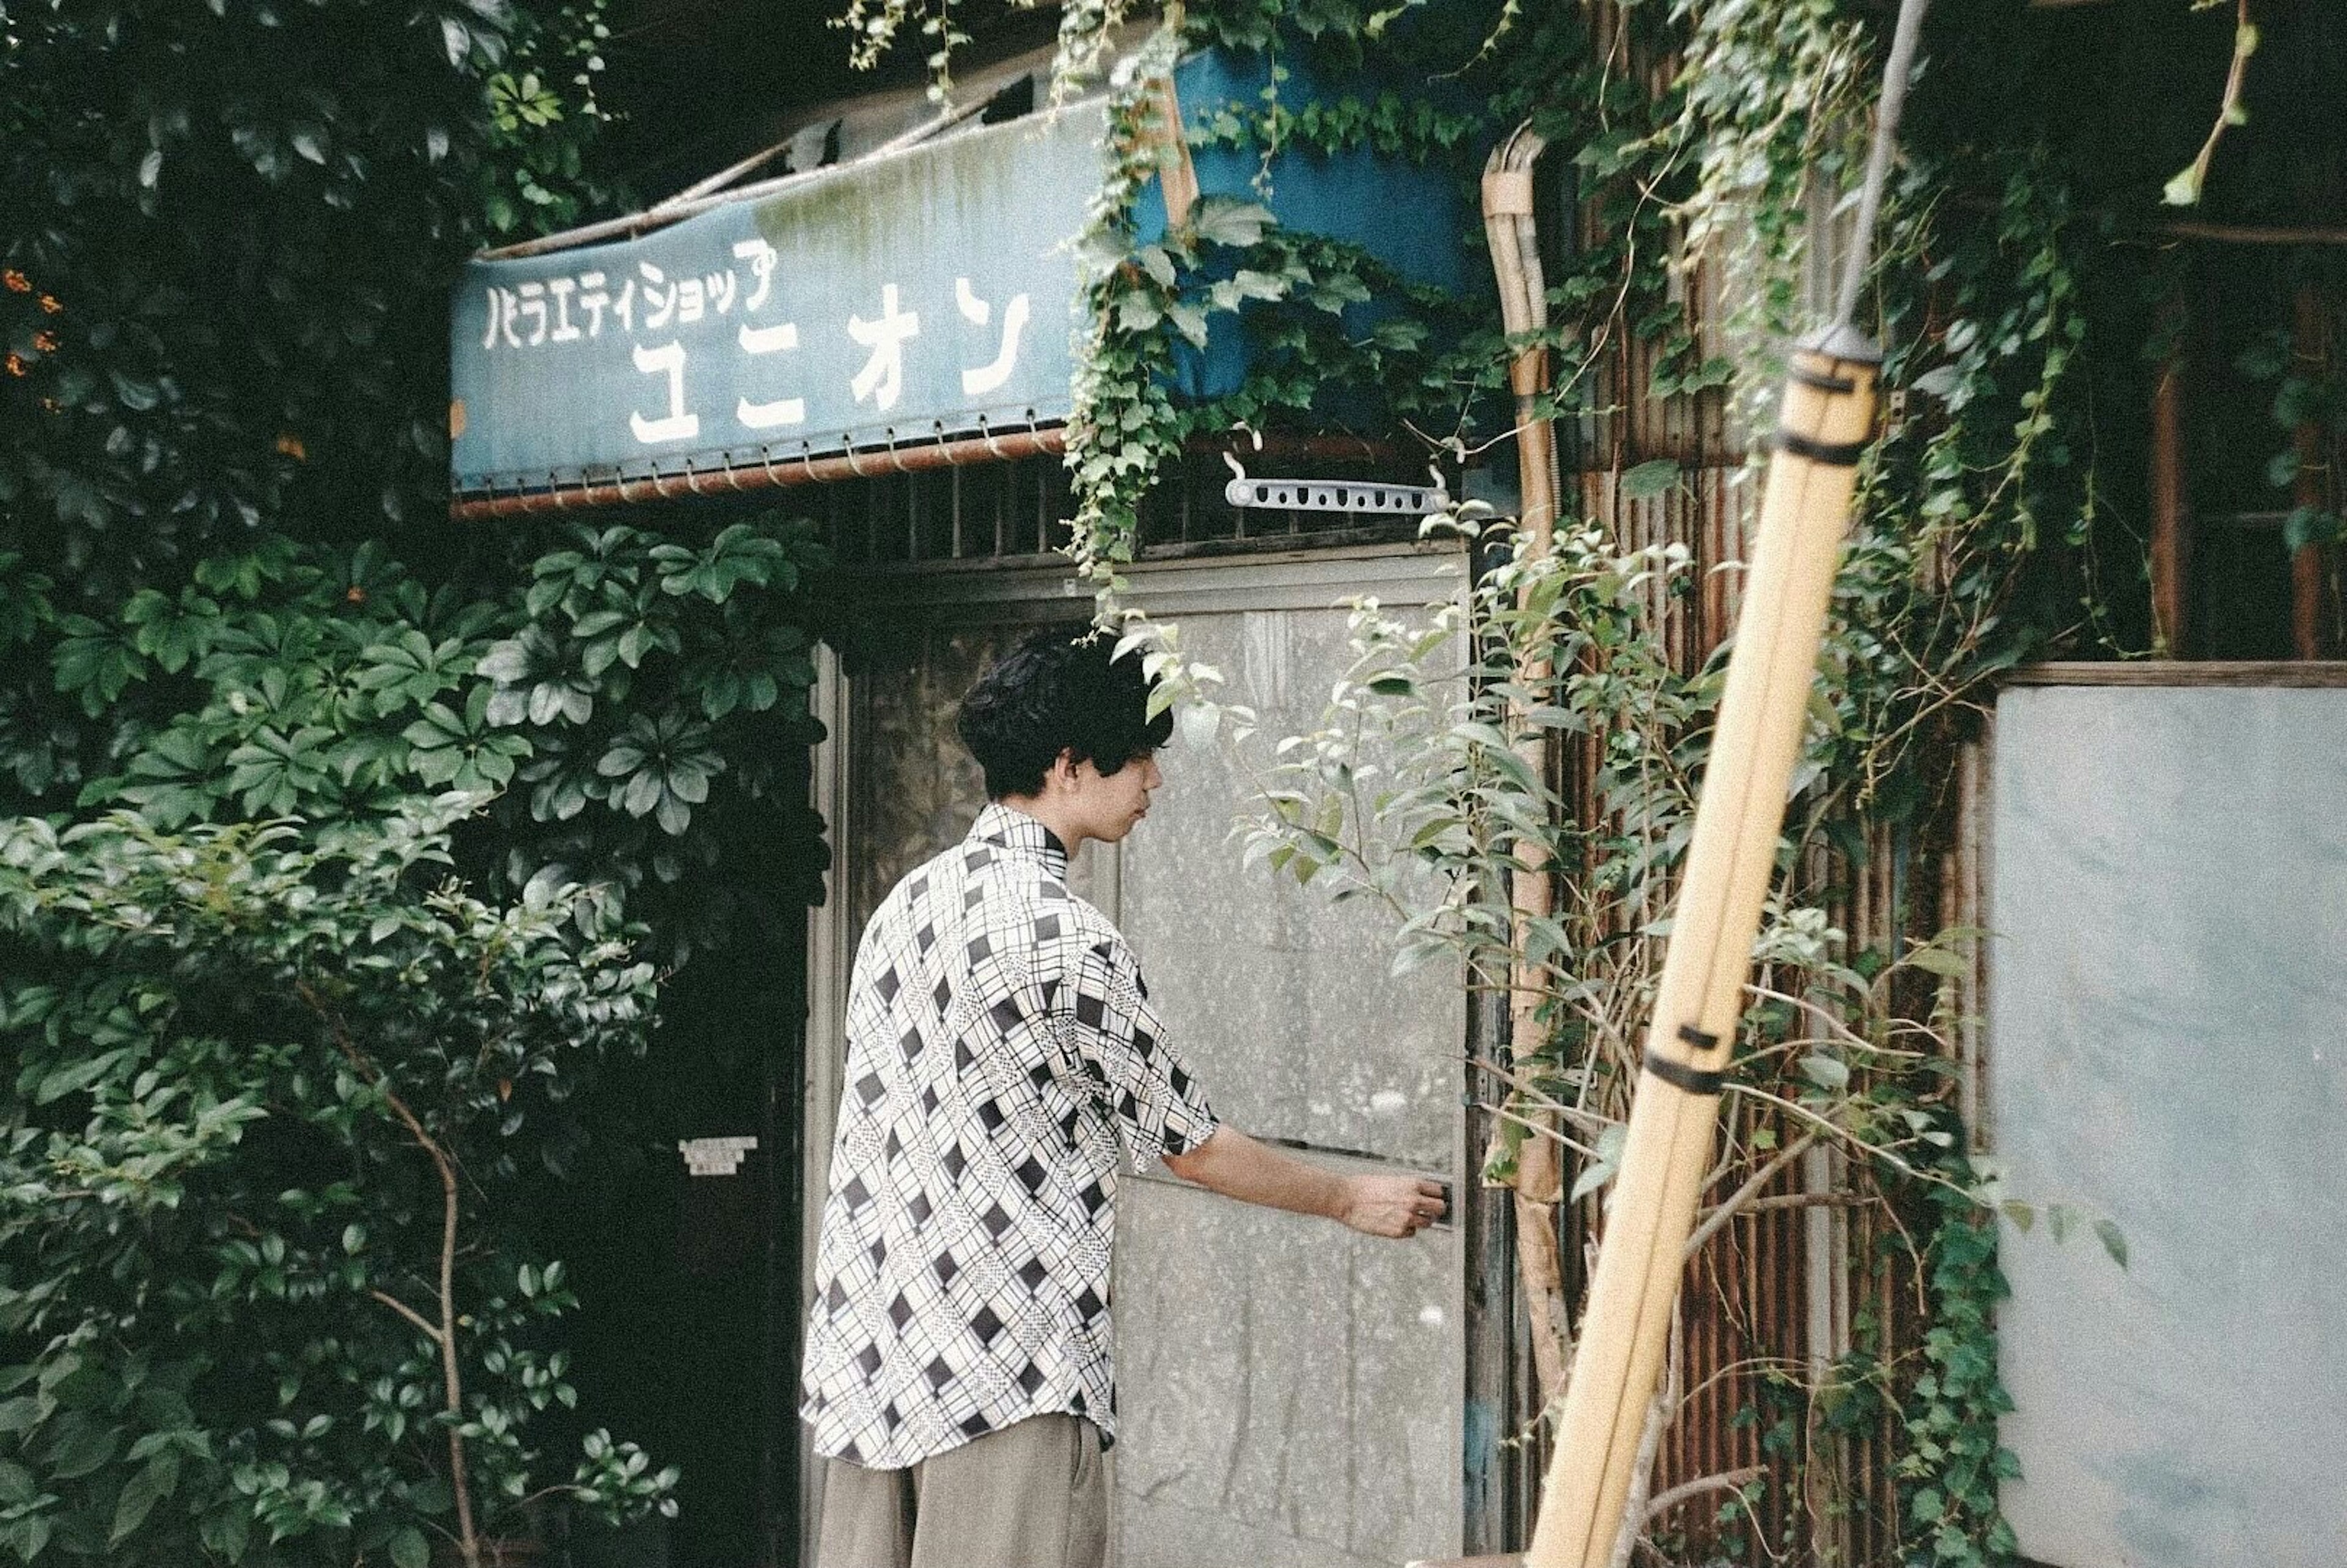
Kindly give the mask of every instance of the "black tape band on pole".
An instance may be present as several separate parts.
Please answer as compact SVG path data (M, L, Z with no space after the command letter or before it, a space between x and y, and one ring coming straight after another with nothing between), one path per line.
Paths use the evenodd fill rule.
M1786 373L1788 380L1810 388L1836 395L1845 395L1857 391L1857 383L1851 379L1809 369L1797 361L1788 367Z
M1870 443L1867 441L1850 443L1832 443L1821 442L1791 431L1778 430L1771 442L1776 449L1827 465L1846 467L1855 466Z
M1661 1080L1690 1093L1713 1098L1724 1091L1725 1075L1722 1071L1699 1069L1660 1055L1650 1050L1644 1060L1645 1069ZM1706 1051L1718 1048L1719 1037L1690 1024L1684 1024L1676 1031L1678 1039L1698 1050Z
M1644 1070L1660 1080L1689 1093L1704 1097L1717 1097L1724 1091L1725 1075L1722 1071L1699 1070L1649 1051L1644 1061Z

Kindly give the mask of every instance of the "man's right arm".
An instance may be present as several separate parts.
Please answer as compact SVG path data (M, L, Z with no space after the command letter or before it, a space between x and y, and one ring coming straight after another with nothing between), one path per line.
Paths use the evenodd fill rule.
M1188 1153L1164 1155L1163 1163L1178 1177L1237 1200L1285 1211L1334 1219L1364 1235L1405 1239L1441 1216L1445 1200L1442 1185L1430 1179L1402 1175L1335 1173L1268 1146L1225 1124Z

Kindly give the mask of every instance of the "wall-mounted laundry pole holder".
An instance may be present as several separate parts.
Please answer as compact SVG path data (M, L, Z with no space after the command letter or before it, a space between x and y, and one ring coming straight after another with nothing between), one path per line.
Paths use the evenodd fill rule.
M1250 477L1235 454L1221 454L1233 474L1223 493L1228 504L1239 507L1416 517L1444 511L1451 503L1445 485L1412 486L1337 479Z

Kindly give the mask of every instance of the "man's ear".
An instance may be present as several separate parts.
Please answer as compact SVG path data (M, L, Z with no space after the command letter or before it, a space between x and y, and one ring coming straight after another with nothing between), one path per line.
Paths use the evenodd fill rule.
M1054 759L1048 772L1048 778L1057 780L1065 786L1073 787L1078 782L1079 764L1072 747L1064 747Z

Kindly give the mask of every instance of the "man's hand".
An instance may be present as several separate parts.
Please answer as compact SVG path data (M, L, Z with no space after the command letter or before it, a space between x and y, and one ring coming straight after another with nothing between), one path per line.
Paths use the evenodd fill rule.
M1430 1179L1401 1175L1359 1174L1346 1178L1347 1194L1337 1217L1348 1227L1367 1235L1390 1238L1408 1238L1441 1217L1447 1201L1441 1184Z
M1217 1129L1204 1144L1184 1154L1167 1156L1163 1163L1177 1176L1242 1202L1335 1219L1362 1234L1394 1239L1408 1238L1441 1217L1445 1204L1443 1184L1429 1178L1382 1174L1341 1175L1275 1150L1227 1126Z

